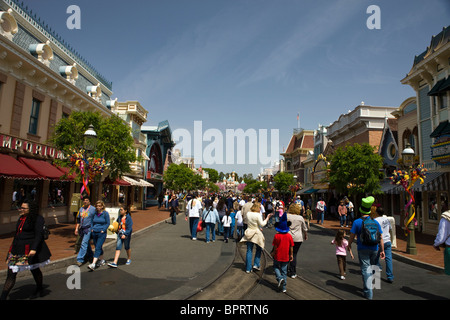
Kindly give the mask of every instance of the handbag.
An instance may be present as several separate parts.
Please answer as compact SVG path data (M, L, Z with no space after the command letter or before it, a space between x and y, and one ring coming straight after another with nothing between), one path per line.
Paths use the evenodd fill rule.
M202 221L199 221L198 224L197 228L197 232L201 232L203 230Z
M211 208L210 208L207 213L205 217L205 218L202 218L201 225L203 229L206 228L206 224L205 220L207 216L208 216L211 210Z

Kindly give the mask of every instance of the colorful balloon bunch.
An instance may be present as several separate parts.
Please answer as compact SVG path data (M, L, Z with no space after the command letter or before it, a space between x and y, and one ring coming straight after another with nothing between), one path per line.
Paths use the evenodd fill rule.
M401 185L407 191L410 196L410 199L404 208L407 218L404 225L408 226L414 219L415 222L415 202L413 194L411 191L412 185L413 187L417 180L420 180L420 184L423 184L426 176L427 169L422 166L424 165L419 165L415 168L411 170L411 177L407 171L394 171L393 176L389 179L391 179L392 184ZM412 214L408 218L408 210L411 205L412 209ZM407 228L405 228L405 236L411 231Z
M79 174L81 174L83 186L80 192L83 193L84 189L90 196L90 191L88 185L89 182L93 182L96 176L103 174L104 171L107 165L107 163L104 158L96 158L94 157L86 158L84 149L79 151L73 150L71 155L69 159L69 167L73 168Z

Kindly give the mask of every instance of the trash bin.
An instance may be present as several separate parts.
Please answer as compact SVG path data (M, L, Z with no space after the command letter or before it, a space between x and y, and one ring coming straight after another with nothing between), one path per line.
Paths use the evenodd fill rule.
M179 212L185 214L186 208L186 201L184 200L179 200Z

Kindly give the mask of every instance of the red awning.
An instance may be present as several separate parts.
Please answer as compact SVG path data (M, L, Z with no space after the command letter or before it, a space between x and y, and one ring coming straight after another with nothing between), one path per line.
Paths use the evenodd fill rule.
M10 178L34 179L42 179L42 177L14 158L8 155L4 154L0 154L0 175Z
M121 186L131 186L131 184L123 180L118 178L114 181L113 181L108 177L104 180L104 184L118 185Z
M46 179L53 180L59 180L64 174L64 173L54 166L48 162L41 160L32 159L28 158L24 158L20 157L19 161L26 165L29 168L38 174L42 177Z
M65 176L65 180L69 180L71 181L75 180L76 177L75 174L70 174L70 169L66 167L62 167L58 166L57 167Z

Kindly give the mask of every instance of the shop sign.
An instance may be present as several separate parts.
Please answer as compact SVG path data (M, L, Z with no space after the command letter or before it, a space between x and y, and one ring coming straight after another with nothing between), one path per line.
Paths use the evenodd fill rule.
M7 149L12 152L17 152L23 154L33 155L45 157L53 159L64 159L64 156L62 152L53 147L22 139L5 135L0 135L0 147Z
M439 137L431 147L431 154L432 160L441 165L450 165L450 135L444 135Z
M163 175L161 174L149 171L147 173L147 178L148 180L163 181Z

